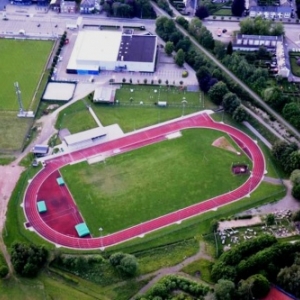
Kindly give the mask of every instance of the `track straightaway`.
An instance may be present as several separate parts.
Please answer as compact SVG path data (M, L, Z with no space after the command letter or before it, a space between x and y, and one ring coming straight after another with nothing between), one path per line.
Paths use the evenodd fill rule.
M211 119L208 114L202 112L170 121L128 134L121 138L63 155L53 159L46 161L46 165L33 179L27 188L24 198L24 210L27 220L37 233L45 239L55 244L69 248L84 249L97 249L117 244L161 228L192 217L198 215L207 211L243 198L257 188L263 179L265 171L265 160L262 152L255 141L245 134L237 129L228 125L216 122ZM228 134L235 140L241 149L249 155L253 162L253 166L251 175L245 183L236 189L232 191L168 214L106 236L94 238L80 238L67 236L50 228L42 219L37 209L36 203L39 190L43 182L55 171L68 164L102 153L115 155L114 150L119 149L120 153L128 151L155 143L165 139L166 135L190 128L205 128L217 130Z

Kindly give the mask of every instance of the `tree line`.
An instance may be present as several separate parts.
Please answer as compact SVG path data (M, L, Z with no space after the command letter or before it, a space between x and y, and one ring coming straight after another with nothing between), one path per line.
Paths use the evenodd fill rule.
M218 283L215 289L218 290L218 284L229 290L230 297L226 298L219 297L218 299L251 299L249 293L250 288L253 297L258 298L265 296L268 292L268 283L272 282L277 284L287 291L292 292L295 296L299 296L298 284L300 277L300 258L300 242L293 244L286 242L278 242L274 236L268 235L263 235L254 239L240 243L221 255L218 260L213 266L211 274L213 280ZM260 277L260 283L264 282L263 286L265 286L264 291L265 295L260 294L262 289L255 290L253 284L253 276L257 278L259 275L264 277ZM296 278L292 282L288 283L288 278Z
M151 5L149 0L138 0L126 1L126 2L119 0L120 1L114 0L107 0L109 1L104 1L102 6L104 11L109 17L131 18L138 17L136 18L147 19L154 19L156 18L156 14L154 10ZM159 0L162 1L164 0Z

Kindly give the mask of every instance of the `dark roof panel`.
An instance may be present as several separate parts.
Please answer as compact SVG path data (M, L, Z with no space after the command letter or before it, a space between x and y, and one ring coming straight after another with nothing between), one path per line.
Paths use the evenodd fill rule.
M33 149L34 154L35 153L39 153L44 154L48 153L49 149L49 146L45 145L35 145Z
M153 62L154 58L156 43L156 36L152 35L123 35L122 38L121 44L119 48L118 61L122 61L143 62Z

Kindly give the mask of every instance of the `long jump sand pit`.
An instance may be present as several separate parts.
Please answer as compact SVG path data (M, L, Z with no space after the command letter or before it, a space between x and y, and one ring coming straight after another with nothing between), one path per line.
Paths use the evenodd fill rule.
M45 90L42 100L63 101L68 101L72 99L77 85L75 82L49 82Z

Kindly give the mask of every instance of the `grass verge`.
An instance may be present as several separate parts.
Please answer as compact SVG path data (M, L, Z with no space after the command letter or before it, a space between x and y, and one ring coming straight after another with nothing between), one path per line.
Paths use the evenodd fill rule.
M197 277L206 282L210 284L213 284L213 281L211 279L211 275L210 277L212 267L214 263L211 261L204 259L199 259L188 265L181 270L182 271L188 274L197 278Z

